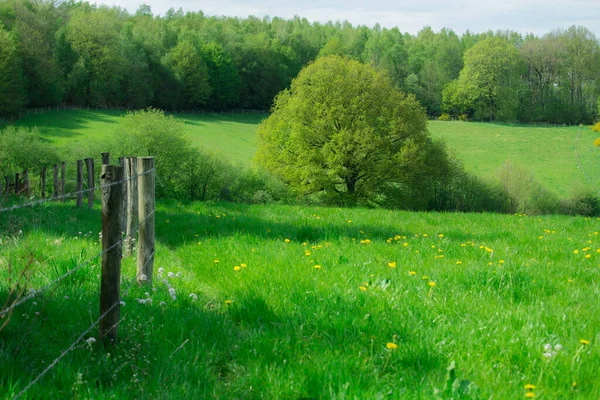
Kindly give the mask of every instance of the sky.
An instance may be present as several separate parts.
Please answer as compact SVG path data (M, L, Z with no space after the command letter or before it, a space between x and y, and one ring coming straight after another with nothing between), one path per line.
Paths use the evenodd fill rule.
M600 0L400 0L300 0L172 0L168 1L154 0L98 0L103 4L121 6L133 13L142 4L150 5L154 14L163 15L172 6L175 10L182 8L184 12L191 11L202 11L207 15L221 15L243 17L251 15L260 17L275 16L288 19L298 15L314 22L341 21L347 20L354 25L366 25L371 27L378 23L383 27L398 27L401 31L415 34L425 26L431 26L436 32L443 28L449 28L460 34L468 30L472 32L481 32L489 30L513 30L524 34L529 33L541 35L557 28L567 28L572 25L581 25L587 27L600 39Z

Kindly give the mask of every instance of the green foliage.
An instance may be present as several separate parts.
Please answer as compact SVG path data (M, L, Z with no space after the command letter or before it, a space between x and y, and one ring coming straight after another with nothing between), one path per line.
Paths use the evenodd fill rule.
M332 56L320 58L302 71L292 83L291 88L277 95L272 114L258 128L259 144L257 162L284 180L299 194L321 196L325 201L346 204L379 202L384 188L392 182L412 182L411 170L404 169L402 165L420 163L420 151L428 142L425 113L415 99L392 87L386 75L369 66L339 57Z
M19 112L24 104L23 93L24 89L22 77L21 62L17 52L17 49L11 36L2 26L0 22L0 116L6 116Z
M558 198L542 186L530 172L524 167L520 165L516 165L510 162L506 162L498 172L498 178L500 183L508 195L509 203L508 211L512 213L541 214L552 214L559 211L560 207Z
M452 120L452 118L449 114L445 113L442 113L438 118L438 120L443 121L448 121Z
M206 104L212 91L209 81L208 68L199 50L193 42L189 41L180 41L165 57L164 64L173 71L179 84L183 96L180 106L187 108L194 108Z
M476 119L486 119L491 121L496 119L512 121L516 119L516 86L519 81L520 63L519 54L516 48L506 40L496 37L491 37L476 44L464 54L464 67L457 82L447 89L445 110L457 110L461 113L467 113L472 112Z
M215 42L202 45L202 53L205 61L208 67L209 77L209 83L212 89L210 97L207 102L212 108L219 109L234 107L239 101L240 77L231 57L227 54L222 46Z
M600 122L597 123L591 127L591 130L594 132L600 132Z
M7 175L11 175L17 172L21 172L25 169L32 171L39 171L42 167L51 165L59 161L59 157L54 149L40 139L39 131L35 128L27 128L10 126L0 131L0 177Z

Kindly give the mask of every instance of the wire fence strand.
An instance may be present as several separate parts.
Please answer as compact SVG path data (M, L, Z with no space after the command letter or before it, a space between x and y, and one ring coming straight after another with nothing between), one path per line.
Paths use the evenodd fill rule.
M103 318L118 305L122 302L122 298L128 295L129 292L136 282L135 277L131 282L119 301L116 302L83 332L78 336L74 342L57 357L39 374L20 392L12 400L16 400L20 398L36 383L48 372L62 360L68 353L72 351L79 342L93 329L94 329ZM125 317L121 317L118 322L110 328L113 329L121 323ZM144 267L153 259L155 253L153 252L147 261Z
M41 288L36 290L34 289L26 296L20 299L0 312L0 318L14 309L18 306L33 298L38 294L44 291L63 280L85 266L90 264L93 261L106 253L116 247L123 244L126 238L132 237L147 220L154 215L156 210L154 210L146 216L131 232L109 247L87 260L81 263L64 274Z
M154 168L145 172L119 181L104 185L97 186L79 191L71 192L69 193L38 200L23 204L19 204L9 207L4 208L0 208L0 213L18 210L18 209L31 207L48 202L65 199L74 196L78 194L85 194L92 191L99 190L123 183L137 178L148 174L155 171L155 168Z

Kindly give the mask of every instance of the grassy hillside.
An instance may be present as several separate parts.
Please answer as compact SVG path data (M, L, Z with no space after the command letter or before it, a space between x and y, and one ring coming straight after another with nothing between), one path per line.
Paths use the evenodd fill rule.
M569 196L575 188L583 185L596 190L600 185L600 150L591 145L595 135L586 127L548 127L499 124L431 121L429 128L434 137L443 138L464 163L467 169L484 178L494 177L501 166L507 161L524 166L535 175L536 179L550 190L561 196ZM177 114L176 117L185 122L188 136L194 144L219 154L234 163L250 166L256 150L256 126L267 114ZM49 113L29 115L17 123L21 125L39 127L45 139L66 151L89 142L102 140L104 135L114 129L122 112L116 111L58 111Z
M154 289L134 286L125 296L117 346L106 350L89 340L98 336L95 329L27 393L32 398L244 398L297 399L302 398L431 399L438 390L449 389L437 398L459 398L445 378L447 366L456 361L456 377L470 387L469 398L524 399L526 384L534 385L537 398L599 398L600 328L600 239L597 219L556 216L531 217L514 215L409 213L375 210L217 204L160 203L156 217L157 250ZM0 391L6 399L19 392L62 352L98 317L99 262L92 262L56 287L19 307L0 334ZM76 211L71 204L50 204L12 213L0 219L0 300L3 304L11 282L27 264L32 274L26 289L38 288L99 252L100 209ZM135 259L124 259L122 291L126 291L135 275Z
M467 169L482 177L494 176L500 167L507 161L524 166L547 188L559 195L568 196L574 188L580 185L600 189L600 151L591 144L597 135L587 127L572 126L568 127L553 126L549 127L507 124L502 124L430 121L430 132L434 137L443 138L464 163Z

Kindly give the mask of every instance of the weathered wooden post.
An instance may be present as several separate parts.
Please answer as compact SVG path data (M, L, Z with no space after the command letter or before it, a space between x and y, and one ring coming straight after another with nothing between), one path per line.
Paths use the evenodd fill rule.
M94 181L94 162L93 158L86 158L85 161L87 169L87 178L88 200L88 208L93 210L94 196L94 190L95 186Z
M151 284L153 275L155 240L155 218L154 214L155 204L155 186L154 157L139 157L137 161L138 183L138 203L139 225L137 265L137 272L136 276L138 283L144 283Z
M125 167L125 157L119 157L119 166L123 168L124 170L124 178L126 182L124 182L123 189L123 199L122 203L123 207L122 214L123 215L121 232L123 233L126 231L127 209L127 181L128 177L127 174L127 170Z
M76 206L77 208L81 208L82 204L83 192L82 194L83 186L83 160L77 160L76 174L77 174L76 178L77 182L77 189Z
M126 205L127 209L126 216L126 234L125 247L124 251L126 256L127 256L133 253L135 245L134 230L139 222L138 211L138 189L137 166L137 158L133 157L125 157L125 174L127 190L126 189L127 194Z
M24 187L23 189L25 193L25 194L28 198L30 195L30 187L29 180L28 169L24 169L23 174Z
M56 163L53 167L53 177L54 189L53 196L54 198L58 197L59 191L58 169L58 165Z
M15 173L15 195L20 195L20 175L19 173Z
M41 171L41 195L42 199L44 199L46 194L45 192L46 190L46 175L47 171L46 167L43 167Z
M64 160L61 164L61 168L60 185L60 195L63 196L64 196L65 192L65 183L66 167L66 163ZM61 197L61 201L65 201L65 197Z
M103 165L101 171L102 230L102 245L103 251L100 302L99 338L105 345L114 343L117 338L117 331L120 314L120 277L122 253L121 238L121 227L123 192L122 185L124 169L117 166Z
M102 165L109 165L109 161L110 155L108 152L103 152L102 155Z

